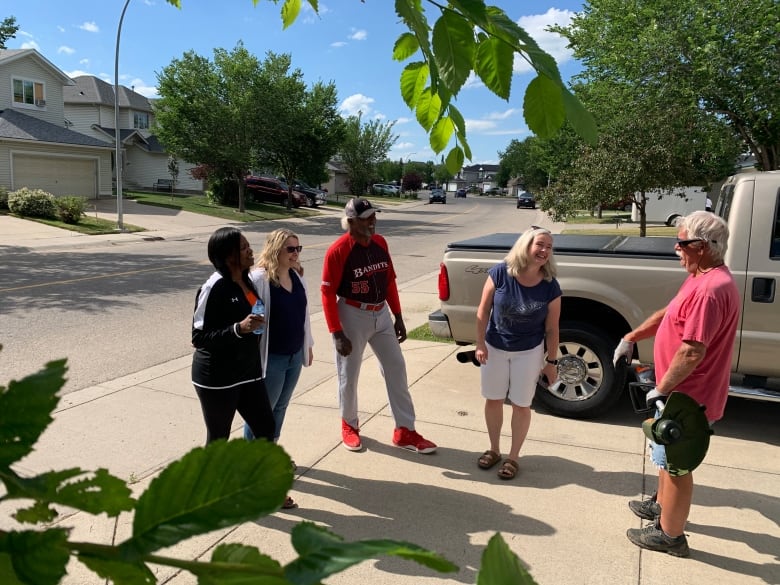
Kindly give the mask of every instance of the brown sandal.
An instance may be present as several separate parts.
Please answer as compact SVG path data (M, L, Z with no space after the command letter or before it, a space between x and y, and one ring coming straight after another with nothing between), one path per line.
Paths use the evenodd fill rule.
M509 480L514 478L519 470L519 466L517 462L513 460L509 459L505 459L502 464L497 473L498 477L505 480Z
M478 462L478 466L482 469L489 469L498 463L501 459L501 455L491 450L487 450L479 457Z
M298 507L298 505L291 497L287 496L282 506L282 509L293 509Z

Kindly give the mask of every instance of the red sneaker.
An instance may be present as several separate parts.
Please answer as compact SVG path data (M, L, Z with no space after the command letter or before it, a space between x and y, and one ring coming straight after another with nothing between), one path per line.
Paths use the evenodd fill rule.
M424 454L433 453L437 448L436 444L424 438L415 431L410 430L405 427L399 427L394 430L393 439L393 444L397 446Z
M345 448L351 451L357 451L361 450L362 446L359 434L359 429L353 427L342 419L342 443Z

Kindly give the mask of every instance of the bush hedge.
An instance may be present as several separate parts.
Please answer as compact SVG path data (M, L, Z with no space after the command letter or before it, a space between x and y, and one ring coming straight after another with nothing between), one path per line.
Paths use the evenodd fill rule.
M11 212L22 217L37 217L49 219L56 219L58 216L58 209L53 195L40 189L30 189L26 187L8 193L8 207Z
M65 197L56 198L55 202L58 209L60 219L67 224L77 224L82 216L85 215L86 201L85 197L71 196L63 196Z
M0 186L0 209L4 210L8 210L8 191L6 187Z

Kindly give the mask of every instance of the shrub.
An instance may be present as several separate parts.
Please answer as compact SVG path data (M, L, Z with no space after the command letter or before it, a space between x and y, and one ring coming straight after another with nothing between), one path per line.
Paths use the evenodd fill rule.
M0 186L0 209L8 210L8 191L6 187Z
M67 224L77 224L82 216L85 215L86 201L85 197L71 196L64 197L58 198L55 200L58 210L60 219Z
M58 214L54 196L40 189L30 189L25 187L9 193L8 200L8 206L10 211L15 214L24 217L37 217L51 219L56 219Z

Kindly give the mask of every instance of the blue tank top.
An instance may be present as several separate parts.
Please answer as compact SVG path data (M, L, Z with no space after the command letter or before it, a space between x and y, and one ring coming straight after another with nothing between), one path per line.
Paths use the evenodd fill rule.
M556 278L549 281L543 280L534 287L525 287L507 273L507 263L503 262L492 267L488 273L495 285L495 290L492 309L486 333L486 341L492 346L505 351L522 351L532 349L543 342L545 334L545 322L548 312L548 304L561 295L561 290Z

